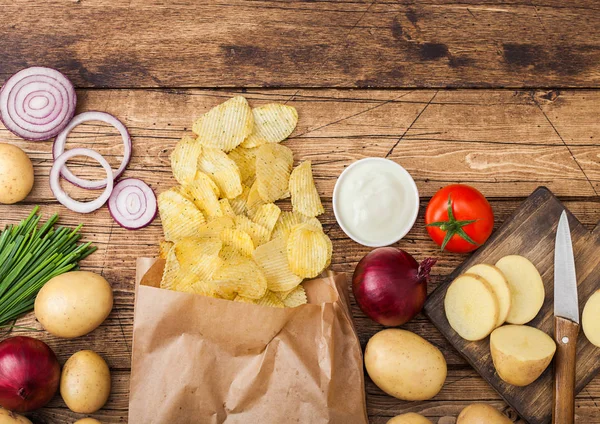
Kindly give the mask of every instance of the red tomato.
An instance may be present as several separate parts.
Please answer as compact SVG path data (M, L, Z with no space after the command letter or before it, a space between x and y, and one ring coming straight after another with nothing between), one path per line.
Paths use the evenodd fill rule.
M449 252L462 253L470 252L476 249L488 239L492 232L494 223L494 216L491 206L485 197L475 188L461 184L453 184L443 188L434 195L427 206L425 217L426 228L433 241Z

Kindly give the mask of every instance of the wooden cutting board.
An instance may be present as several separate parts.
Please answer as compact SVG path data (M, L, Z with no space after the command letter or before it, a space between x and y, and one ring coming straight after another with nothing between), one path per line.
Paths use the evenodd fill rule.
M553 336L553 287L555 234L561 212L565 209L561 202L545 187L539 187L529 197L488 241L450 275L429 297L424 308L425 313L439 330L479 373L487 381L494 387L510 406L531 424L543 424L551 422L553 366L547 369L538 380L526 387L516 387L503 382L495 372L489 349L489 337L481 341L471 342L464 340L450 327L444 312L444 297L449 284L460 274L473 265L480 263L494 264L505 255L518 254L527 258L536 265L544 282L546 295L542 310L530 324ZM600 223L591 233L568 211L577 272L580 313L590 295L600 287ZM584 387L600 370L600 348L591 345L581 330L578 341L577 352L576 393L580 392Z

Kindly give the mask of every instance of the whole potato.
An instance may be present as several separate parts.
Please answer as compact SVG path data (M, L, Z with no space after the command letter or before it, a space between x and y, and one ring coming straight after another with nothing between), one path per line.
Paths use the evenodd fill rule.
M399 329L386 329L374 335L367 344L365 352L365 364L368 374L376 385L388 394L402 400L413 401L430 399L439 393L445 381L447 373L447 365L442 353L434 346L419 336L411 332Z
M4 408L0 407L0 424L33 424L30 420L23 416L17 414L11 411Z
M432 424L430 420L419 414L415 413L408 413L396 416L390 419L386 424Z
M97 328L107 317L110 313L113 305L113 295L111 285L101 276L92 272L78 271L73 271L55 277L46 283L37 295L35 302L35 315L38 320L47 331L56 336L66 338L75 338L86 334Z
M5 204L13 204L25 199L32 189L34 182L34 170L31 161L25 152L16 146L4 143L0 143L0 203Z
M458 417L456 424L512 424L512 421L492 406L484 404L477 403L468 406L462 410Z
M108 366L101 356L94 352L89 350L84 350L75 353L68 359L63 368L60 385L60 393L67 406L74 412L81 413L93 413L103 407L109 397L111 386L110 372Z
M93 418L89 417L78 420L73 424L101 424L101 422Z

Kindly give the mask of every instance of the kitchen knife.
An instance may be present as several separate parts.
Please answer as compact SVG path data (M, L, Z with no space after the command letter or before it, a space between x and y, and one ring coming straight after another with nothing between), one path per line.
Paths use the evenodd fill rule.
M569 225L566 212L562 211L557 230L555 245L554 296L554 337L557 344L557 349L554 361L553 419L553 424L574 424L574 394L576 362L576 347L579 328L579 316L577 286L576 271Z

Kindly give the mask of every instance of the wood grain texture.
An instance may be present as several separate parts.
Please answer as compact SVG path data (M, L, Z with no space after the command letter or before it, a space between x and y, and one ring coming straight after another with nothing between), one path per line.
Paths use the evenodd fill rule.
M600 123L595 119L600 111L600 93L588 90L565 91L481 90L364 90L300 89L261 90L248 88L243 90L79 90L79 110L105 110L115 115L129 127L134 143L133 158L125 176L143 178L159 193L175 183L170 173L168 156L178 139L189 130L193 119L213 106L241 91L253 106L274 101L295 105L300 114L299 126L286 144L293 149L296 161L311 159L319 192L323 198L326 213L321 220L334 245L333 270L351 273L358 260L370 250L349 240L335 222L330 201L335 179L348 164L367 156L390 157L408 169L414 177L423 199L417 225L398 245L420 259L430 256L439 257L429 288L430 292L465 259L463 255L440 253L423 226L423 213L429 197L445 184L461 181L475 186L491 199L498 227L538 185L547 185L558 195L589 231L600 221L596 185L600 184L600 173L596 170L600 148L593 143L600 138ZM30 334L45 340L56 351L61 363L77 350L91 348L105 357L113 372L114 389L108 405L95 415L104 423L126 423L133 311L133 289L136 257L157 255L157 242L162 236L158 219L146 229L132 233L116 225L105 208L86 216L71 213L56 203L49 190L47 176L51 163L50 143L21 141L0 126L0 140L20 145L33 160L36 173L36 187L23 204L0 207L0 225L24 218L34 204L41 204L44 216L59 211L62 224L73 225L84 221L84 239L93 241L100 249L83 263L83 268L101 273L113 284L116 306L106 322L91 334L74 340L58 339L44 332ZM448 380L441 393L431 401L406 403L387 396L367 380L368 408L372 423L383 424L392 416L406 412L421 412L436 422L443 417L456 417L462 408L475 401L489 403L517 418L491 386L478 375L427 318L421 315L403 327L419 334L440 348L449 364ZM103 153L115 168L123 151L116 131L103 124L90 123L77 127L69 138L68 147L91 147ZM576 398L577 419L592 424L600 424L600 379L594 379ZM50 406L32 415L37 423L70 424L81 416L68 411L58 396ZM362 347L381 327L371 321L353 304L353 312ZM74 160L71 165L77 175L102 176L97 164ZM65 184L65 188L79 199L89 199L98 193L81 191ZM31 314L20 320L21 324L40 328Z
M80 87L369 87L598 87L600 80L600 34L597 30L600 8L591 1L561 2L554 0L512 0L508 1L442 0L415 3L386 0L305 1L299 0L181 0L174 2L159 0L85 0L69 1L1 0L0 41L0 82L19 69L36 64L55 67L64 72Z
M573 424L575 413L575 383L577 359L577 342L580 329L579 324L557 315L554 320L554 339L557 345L557 348L554 360L554 375L553 398L552 424Z

